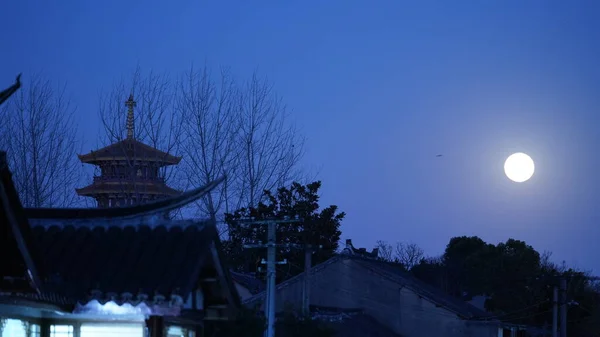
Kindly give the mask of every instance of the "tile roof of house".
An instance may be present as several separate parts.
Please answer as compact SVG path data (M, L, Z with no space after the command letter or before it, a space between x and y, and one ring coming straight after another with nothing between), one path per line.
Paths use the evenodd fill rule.
M321 308L311 307L311 312L312 319L324 322L326 326L334 330L337 336L352 337L362 337L366 336L375 337L401 337L390 329L376 320L376 319L359 309L353 310L333 308Z
M233 280L234 281L247 289L250 293L254 295L260 293L266 289L266 285L262 280L258 279L252 275L240 273L234 271L230 271L230 274Z
M133 182L118 181L114 182L96 182L81 188L75 189L77 194L83 196L94 196L101 193L104 194L108 194L113 193L118 194L122 193L127 194L134 194L139 193L148 195L175 196L182 194L183 192L172 188L168 186L163 182Z
M152 147L133 138L127 138L102 148L83 155L78 155L79 159L84 163L95 164L102 161L115 160L123 160L136 158L136 159L144 161L152 161L161 163L161 165L173 165L177 164L181 161L182 157L174 156L170 154Z
M12 180L12 175L8 168L5 152L0 152L0 257L0 276L0 291L21 291L39 293L41 284L40 271L39 267L40 255L31 242L32 238L32 233L26 218L18 195Z
M25 212L28 219L40 219L78 221L97 221L104 220L113 222L119 222L126 221L133 218L142 222L147 222L149 218L153 218L157 213L163 213L180 208L203 197L222 182L225 180L225 176L220 178L201 187L187 191L177 196L134 206L110 208L26 208Z
M406 287L435 304L445 308L450 311L466 319L476 319L490 317L490 314L475 307L461 299L449 295L438 289L419 280L401 268L393 264L373 259L355 255L346 255L340 254L312 268L313 275L317 275L322 270L332 264L345 259L350 259L356 262L362 267L390 280ZM303 277L303 272L277 285L277 290L281 290L294 283L302 281ZM245 300L243 304L250 305L262 301L266 295L264 291Z
M2 241L0 251L10 258L0 260L0 281L16 277L34 282L33 292L8 286L4 282L0 283L0 301L15 300L42 302L59 305L67 305L94 300L101 302L112 301L117 303L160 302L182 303L184 296L197 286L202 267L211 262L230 291L227 295L229 301L236 306L239 302L229 276L221 265L218 235L214 225L192 221L174 222L164 218L159 214L181 207L202 197L221 182L224 178L178 196L139 206L105 209L23 209L13 183L4 152L0 152L0 233Z
M350 257L360 265L369 270L384 277L388 278L410 289L419 295L434 303L451 311L466 319L490 317L492 314L479 309L465 301L459 298L447 294L442 290L428 284L418 279L408 272L397 266L387 262L357 257Z
M153 227L143 226L110 227L96 226L34 226L33 231L36 243L43 253L43 261L47 274L45 285L49 291L57 292L78 301L97 300L101 303L112 301L117 303L162 300L170 302L172 294L183 298L192 291L197 284L202 267L210 257L210 243L218 237L213 225L198 223L194 225L178 226L157 225Z

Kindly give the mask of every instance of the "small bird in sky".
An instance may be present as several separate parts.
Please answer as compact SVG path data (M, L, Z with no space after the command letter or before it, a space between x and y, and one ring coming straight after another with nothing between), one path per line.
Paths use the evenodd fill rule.
M444 155L440 154L437 154L436 157L441 157Z

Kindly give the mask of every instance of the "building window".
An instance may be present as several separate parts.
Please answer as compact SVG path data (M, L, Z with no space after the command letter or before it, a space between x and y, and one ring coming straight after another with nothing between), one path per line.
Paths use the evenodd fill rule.
M27 337L26 332L26 327L23 321L15 319L7 319L3 322L4 324L1 336L4 337Z
M29 337L40 337L41 335L41 330L40 325L35 324L31 324L30 326L30 330Z
M82 324L80 331L80 336L83 337L144 337L144 326L141 324Z
M74 329L72 325L51 325L50 328L50 337L73 337L73 333Z
M186 337L186 336L182 328L181 327L173 326L169 326L167 332L167 337Z

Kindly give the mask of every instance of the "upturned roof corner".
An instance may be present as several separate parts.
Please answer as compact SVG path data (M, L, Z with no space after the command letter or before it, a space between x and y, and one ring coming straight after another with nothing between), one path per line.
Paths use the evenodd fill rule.
M84 219L93 220L108 219L115 220L126 219L134 217L141 218L178 209L198 200L205 196L224 181L227 177L223 176L201 187L184 192L178 196L159 200L149 203L133 206L113 208L26 208L25 212L28 219Z
M21 74L17 74L16 80L14 84L8 88L0 92L0 105L3 103L11 96L21 87L21 83L20 80Z

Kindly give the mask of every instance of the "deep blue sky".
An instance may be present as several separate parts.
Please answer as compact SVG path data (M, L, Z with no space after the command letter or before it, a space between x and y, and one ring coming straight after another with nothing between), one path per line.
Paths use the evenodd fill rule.
M477 235L493 243L512 237L527 241L540 251L553 250L555 258L600 272L600 206L600 162L599 157L600 136L600 4L596 1L514 1L353 1L349 0L307 1L156 1L83 1L79 0L47 1L5 1L0 12L1 43L0 52L2 88L11 84L17 72L29 73L42 71L54 79L68 82L71 95L78 108L81 129L91 149L99 132L97 113L98 93L122 76L128 76L138 63L143 69L178 73L194 63L212 66L228 65L240 77L248 75L256 68L270 79L293 112L293 117L308 138L305 166L321 168L319 178L324 182L322 203L334 203L348 213L343 229L343 238L352 238L357 245L372 248L377 239L418 242L429 254L439 254L452 235ZM531 154L538 168L532 180L523 184L510 183L501 171L504 159L515 150Z

